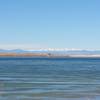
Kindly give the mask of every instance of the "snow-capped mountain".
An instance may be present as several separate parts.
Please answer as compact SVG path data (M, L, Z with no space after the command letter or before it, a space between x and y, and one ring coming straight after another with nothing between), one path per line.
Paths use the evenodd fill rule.
M0 53L49 53L62 54L100 54L100 50L89 50L75 49L37 49L29 50L17 49L13 49L9 50L5 49L0 49Z

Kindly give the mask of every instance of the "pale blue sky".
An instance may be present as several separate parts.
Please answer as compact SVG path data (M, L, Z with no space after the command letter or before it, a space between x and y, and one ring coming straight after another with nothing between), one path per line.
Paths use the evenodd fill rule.
M33 47L62 48L77 48L86 49L84 48L100 49L100 4L100 0L0 0L0 48L6 47L8 48L19 47Z

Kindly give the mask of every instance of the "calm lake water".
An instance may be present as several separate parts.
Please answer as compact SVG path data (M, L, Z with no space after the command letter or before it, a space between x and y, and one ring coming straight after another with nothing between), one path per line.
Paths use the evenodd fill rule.
M0 100L100 100L100 59L98 58L52 58L12 58L8 57L10 58L0 58Z

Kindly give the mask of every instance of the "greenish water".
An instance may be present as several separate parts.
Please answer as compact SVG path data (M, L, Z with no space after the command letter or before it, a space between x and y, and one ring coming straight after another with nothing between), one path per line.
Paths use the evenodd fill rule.
M100 59L98 58L91 58L93 59L87 58L12 58L8 57L10 58L0 58L0 100L100 100Z

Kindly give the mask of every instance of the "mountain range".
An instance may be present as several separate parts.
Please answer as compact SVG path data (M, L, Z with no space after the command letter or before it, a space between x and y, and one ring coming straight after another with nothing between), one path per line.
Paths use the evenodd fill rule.
M85 54L100 54L100 50L59 50L53 49L55 50L51 49L53 50L47 50L49 49L45 50L41 49L40 51L40 49L38 50L32 49L34 50L29 50L17 49L13 49L9 50L5 49L0 49L0 53L45 53L58 54L82 54L80 55Z

